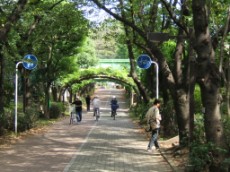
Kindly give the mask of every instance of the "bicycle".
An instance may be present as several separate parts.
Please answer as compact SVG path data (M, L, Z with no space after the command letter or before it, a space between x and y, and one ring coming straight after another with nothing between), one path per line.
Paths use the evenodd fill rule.
M100 113L99 108L94 108L94 115L96 119L97 122L100 117Z
M111 116L113 117L114 121L117 114L116 110L114 109L113 108L111 114L112 112Z
M70 118L70 124L69 122L70 125L74 123L75 121L78 122L79 121L79 117L77 113L76 112L75 106L72 105L71 107Z
M117 110L119 107L119 105L117 104L111 104L111 118L112 116L115 121L115 119L117 114Z

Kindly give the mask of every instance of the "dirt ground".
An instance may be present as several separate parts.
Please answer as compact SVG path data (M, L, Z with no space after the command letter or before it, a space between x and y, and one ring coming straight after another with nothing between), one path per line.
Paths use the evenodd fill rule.
M174 137L166 140L161 140L161 139L158 141L161 149L161 153L164 157L166 161L170 164L175 171L180 172L184 172L188 163L188 158L189 152L187 148L179 148L179 137L177 136ZM147 140L149 140L150 137L150 133L146 132L145 129L140 126L137 121L133 122L140 127L140 128L139 132L144 135L145 135Z
M160 141L161 149L161 151L163 155L169 162L174 168L175 169L177 169L177 171L185 171L185 169L188 164L188 156L189 152L187 148L182 148L184 149L179 148L178 144L179 140L179 137L177 136L170 139L164 141Z

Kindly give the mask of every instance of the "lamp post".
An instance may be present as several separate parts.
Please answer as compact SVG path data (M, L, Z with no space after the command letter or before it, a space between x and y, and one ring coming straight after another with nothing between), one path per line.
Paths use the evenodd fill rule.
M151 61L153 65L154 64L156 67L156 97L158 100L159 96L159 69L158 65L155 61Z
M158 64L154 61L152 61L150 57L146 54L143 54L139 56L137 62L138 66L143 69L147 69L152 65L150 64L154 64L156 67L156 97L158 100L159 96L159 68Z
M23 64L23 67L29 70L30 70L34 69L37 65L37 58L33 55L30 54L26 55L22 61L20 61L16 64L15 83L15 134L17 134L17 113L18 97L18 66L21 64Z
M24 63L20 61L20 62L17 63L16 66L15 81L15 132L17 135L17 109L18 95L18 68L19 64L20 64Z

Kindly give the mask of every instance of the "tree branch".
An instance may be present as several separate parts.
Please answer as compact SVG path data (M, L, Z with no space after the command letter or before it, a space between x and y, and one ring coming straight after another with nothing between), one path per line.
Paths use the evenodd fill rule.
M104 10L106 12L112 16L116 19L124 23L135 30L137 32L146 40L147 40L147 35L139 28L133 23L129 21L128 20L123 18L117 14L114 13L105 6L102 4L97 0L90 0L92 1L100 8Z
M167 11L168 11L169 15L176 25L182 29L183 31L184 29L184 31L188 36L189 32L188 29L178 20L176 19L176 15L175 14L170 6L171 5L167 2L165 1L167 0L161 0L161 1L164 5L165 6Z

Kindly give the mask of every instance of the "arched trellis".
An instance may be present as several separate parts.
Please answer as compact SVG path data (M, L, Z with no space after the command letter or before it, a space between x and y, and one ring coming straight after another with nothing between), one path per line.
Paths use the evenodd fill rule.
M104 75L99 74L95 75L96 74L90 74L92 75L83 76L76 78L72 78L68 83L64 84L61 88L61 96L67 89L71 90L72 85L79 83L85 80L100 79L105 79L110 80L115 82L119 82L121 84L126 85L131 87L138 96L139 94L139 92L135 85L136 84L133 84L130 80L120 77L115 76L111 76L103 74Z

